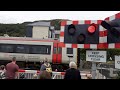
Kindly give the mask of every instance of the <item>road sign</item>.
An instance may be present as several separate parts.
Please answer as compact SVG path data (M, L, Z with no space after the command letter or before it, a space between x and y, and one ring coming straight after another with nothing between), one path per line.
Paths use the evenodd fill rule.
M115 68L120 69L120 56L115 56Z
M106 62L106 51L97 51L89 50L87 51L86 52L86 61L99 62Z

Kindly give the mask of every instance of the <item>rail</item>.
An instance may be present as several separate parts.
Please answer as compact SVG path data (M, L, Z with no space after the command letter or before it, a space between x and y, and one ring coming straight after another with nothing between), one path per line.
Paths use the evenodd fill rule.
M17 79L38 79L38 75L40 72L41 71L35 70L19 70Z
M38 70L19 70L19 71L17 79L38 79L39 77L38 78L40 71ZM65 72L54 72L53 70L52 75L52 79L64 79ZM81 78L84 79L88 79L88 77L91 77L91 74L87 73L81 73Z

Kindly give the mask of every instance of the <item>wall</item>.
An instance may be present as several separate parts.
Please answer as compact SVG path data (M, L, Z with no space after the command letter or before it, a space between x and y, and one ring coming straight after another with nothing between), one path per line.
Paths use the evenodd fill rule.
M49 34L49 27L38 26L34 26L32 32L32 37L35 38L48 38Z

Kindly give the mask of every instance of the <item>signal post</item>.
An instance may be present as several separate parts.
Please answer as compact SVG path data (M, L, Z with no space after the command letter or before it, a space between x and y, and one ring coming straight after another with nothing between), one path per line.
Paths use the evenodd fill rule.
M92 50L91 53L94 50L102 49L115 48L120 48L120 13L114 15L110 17L109 17L104 20L88 20L72 21L62 21L61 23L60 40L61 44L63 47L74 48L83 48L89 50L93 49ZM93 57L94 58L92 62L92 73L93 77L91 78L95 79L96 63L97 62L102 62L101 60L102 56L100 59L96 59ZM105 59L106 61L105 57L103 62L106 62ZM89 60L87 59L86 59L87 61ZM98 52L100 53L99 50ZM92 55L95 56L97 55Z

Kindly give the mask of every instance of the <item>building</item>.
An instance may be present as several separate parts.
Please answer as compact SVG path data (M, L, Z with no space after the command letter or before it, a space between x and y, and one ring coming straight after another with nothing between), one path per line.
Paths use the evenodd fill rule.
M51 25L50 27L50 22L33 22L35 23L28 24L27 27L26 33L26 37L39 38L45 38L43 39L47 38L51 38L52 36L52 34L50 33L52 33L50 29Z
M50 24L50 22L35 22L27 25L26 33L26 37L39 38L45 38L43 39L50 38L55 38L59 39L60 34L60 30L55 30L53 25L52 27Z
M59 39L60 35L60 30L54 30L54 36L52 37L57 38Z

